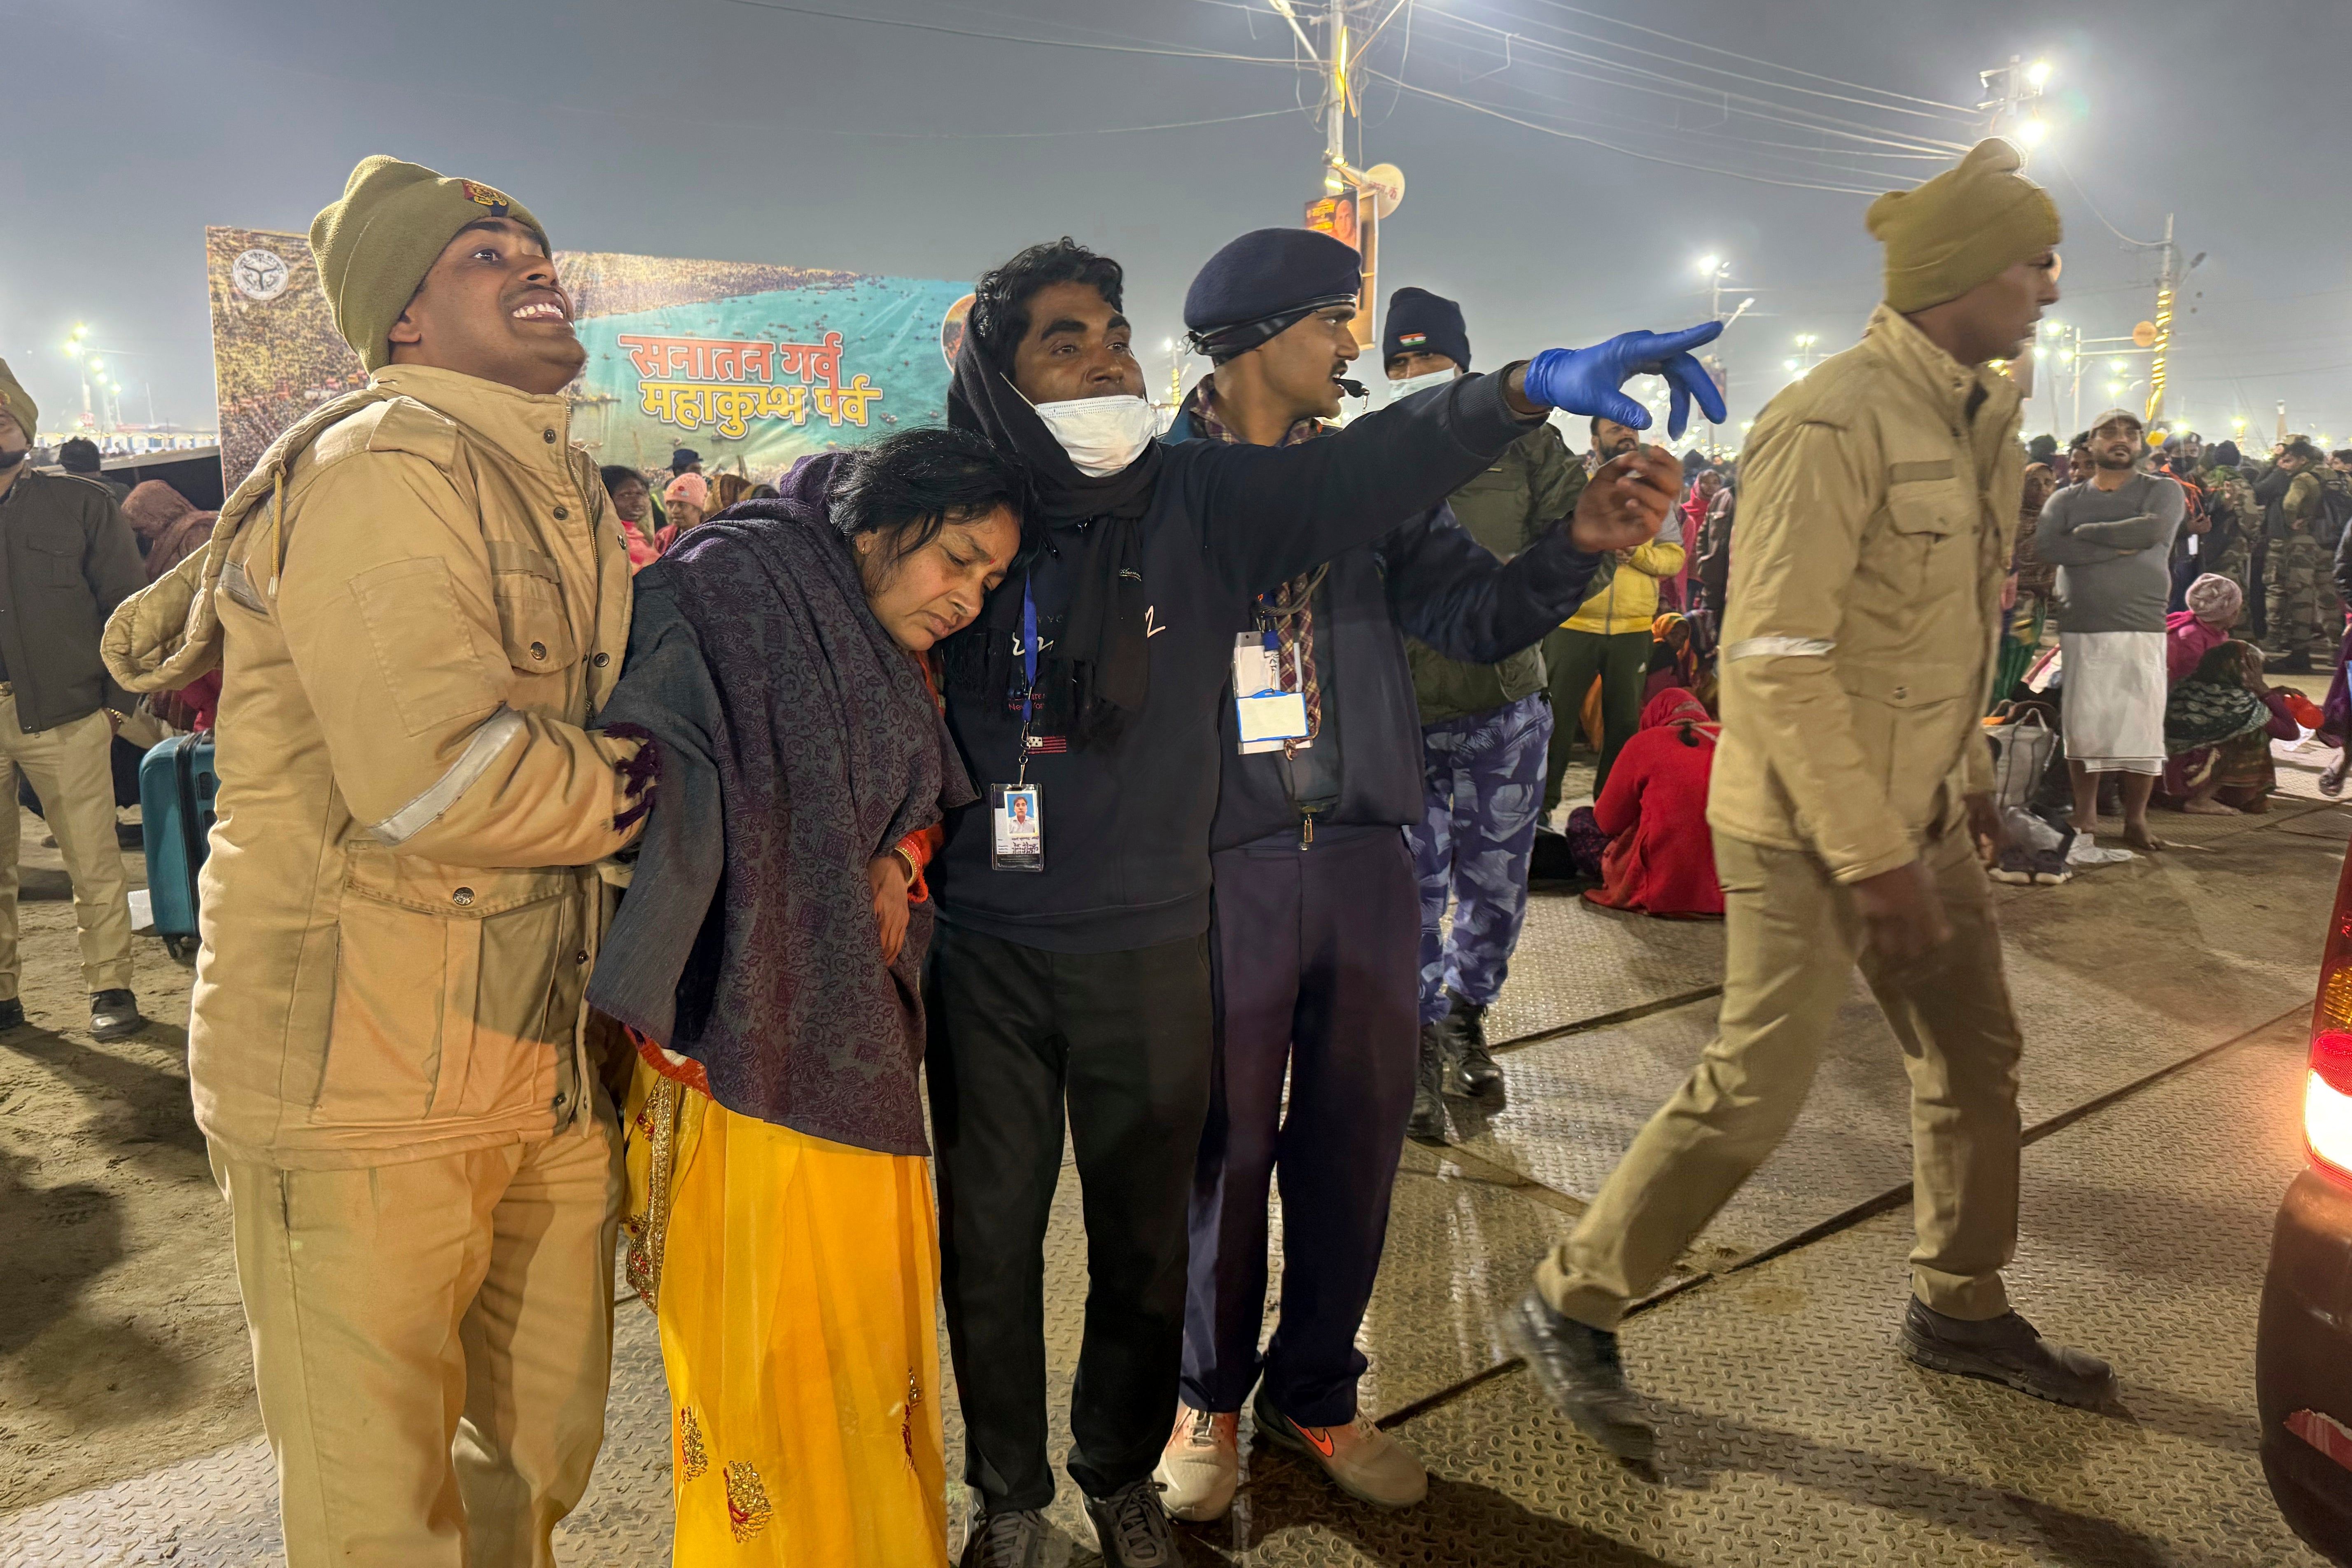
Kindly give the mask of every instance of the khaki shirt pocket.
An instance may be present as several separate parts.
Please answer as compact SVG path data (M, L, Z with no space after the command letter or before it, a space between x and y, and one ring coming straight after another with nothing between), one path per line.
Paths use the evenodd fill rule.
M1933 825L1946 804L1939 792L1959 762L1963 740L1977 728L1972 675L1968 670L1938 664L1897 668L1842 665L1841 680L1852 699L1853 730L1870 772L1883 783L1889 805L1906 827L1917 832Z
M518 674L528 677L563 674L579 662L580 653L564 601L558 565L552 557L523 547L493 542L491 552L492 588L509 664Z
M1973 567L1972 527L1976 503L1949 458L1896 463L1890 465L1883 525L1866 531L1857 569L1878 580L1899 604L1918 600L1948 584L1955 573L1964 579Z
M335 984L325 1059L311 1114L314 1124L378 1126L478 1118L520 1110L552 1089L554 1051L569 1045L583 969L580 881L571 871L453 868L356 843L350 847L339 908Z

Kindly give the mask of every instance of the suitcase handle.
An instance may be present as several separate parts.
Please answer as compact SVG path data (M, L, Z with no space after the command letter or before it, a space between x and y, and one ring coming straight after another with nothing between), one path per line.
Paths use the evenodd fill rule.
M197 814L194 755L195 748L192 740L179 747L173 758L175 784L180 803L180 831L183 841L184 860L189 880L189 904L192 921L200 914L199 859L204 842L196 828Z

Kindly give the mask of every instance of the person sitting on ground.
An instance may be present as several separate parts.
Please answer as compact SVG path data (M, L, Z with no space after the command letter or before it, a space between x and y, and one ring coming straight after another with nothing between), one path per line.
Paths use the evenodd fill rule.
M946 1559L945 1476L934 1307L940 1258L919 1072L927 1026L919 978L933 923L924 876L946 810L976 798L932 697L931 648L971 621L1018 552L1024 479L1019 466L971 433L926 426L856 451L805 458L782 496L715 517L636 580L627 670L603 718L656 737L666 771L630 888L589 988L594 1005L629 1028L640 1052L626 1110L628 1279L656 1312L683 1461L673 1473L677 1561L876 1568Z
M622 539L627 550L633 573L660 557L675 539L675 528L659 525L652 515L650 489L643 476L635 468L614 464L600 469L601 478L622 524Z
M2180 810L2190 814L2224 816L2263 813L2277 784L2270 747L2271 739L2293 739L2302 733L2283 691L2264 682L2263 652L2251 643L2231 638L2210 648L2190 675L2172 689L2166 711L2167 792L2180 798Z
M1591 809L1594 825L1611 838L1601 861L1602 888L1585 889L1583 897L1595 904L1667 917L1721 917L1725 907L1705 814L1719 726L1692 691L1676 686L1660 693L1644 707L1638 731L1622 751L1608 784Z
M2210 649L2227 640L2243 611L2243 594L2235 582L2220 574L2205 574L2190 584L2186 595L2187 608L2167 616L2168 686L2176 687L2192 674Z
M668 528L672 540L701 523L710 513L710 488L707 479L698 472L688 472L676 476L664 489L663 501L669 519Z

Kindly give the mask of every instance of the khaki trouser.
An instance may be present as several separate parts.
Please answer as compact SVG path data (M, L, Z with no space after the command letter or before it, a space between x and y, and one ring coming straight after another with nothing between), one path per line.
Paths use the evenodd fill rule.
M1954 934L1943 947L1895 973L1869 955L1853 899L1812 856L1717 836L1715 850L1727 900L1727 970L1717 1033L1682 1089L1645 1124L1573 1233L1538 1269L1538 1289L1555 1310L1594 1327L1614 1329L1630 1302L1648 1293L1727 1200L1781 1141L1804 1102L1857 959L1905 1054L1912 1091L1916 1243L1911 1254L1916 1296L1937 1312L1979 1321L2008 1310L2000 1271L2014 1252L2021 1133L2015 1094L2021 1042L2009 999L1988 882L1965 829L1955 829L1923 848L1938 882Z
M14 693L0 682L0 1000L17 995L19 978L17 898L21 825L16 774L20 769L38 796L71 881L85 988L91 993L131 986L131 932L127 879L117 837L110 756L112 730L103 710L31 734L18 728Z
M550 1140L359 1169L290 1170L211 1154L214 1173L232 1207L235 1249L264 1421L276 1458L289 1568L548 1568L551 1531L583 1494L603 1434L611 1352L614 1247L622 1185L616 1132L605 1112Z

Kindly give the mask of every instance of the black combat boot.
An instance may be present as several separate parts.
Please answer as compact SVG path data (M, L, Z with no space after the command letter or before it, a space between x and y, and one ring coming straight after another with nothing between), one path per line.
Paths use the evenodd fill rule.
M1419 1068L1412 1108L1406 1134L1414 1141L1444 1142L1447 1129L1442 1096L1448 1071L1447 1039L1442 1023L1422 1025L1419 1041Z
M1449 990L1451 1011L1442 1026L1447 1032L1453 1059L1449 1083L1454 1091L1469 1098L1481 1099L1500 1095L1504 1087L1503 1072L1489 1052L1484 1027L1485 1008Z

